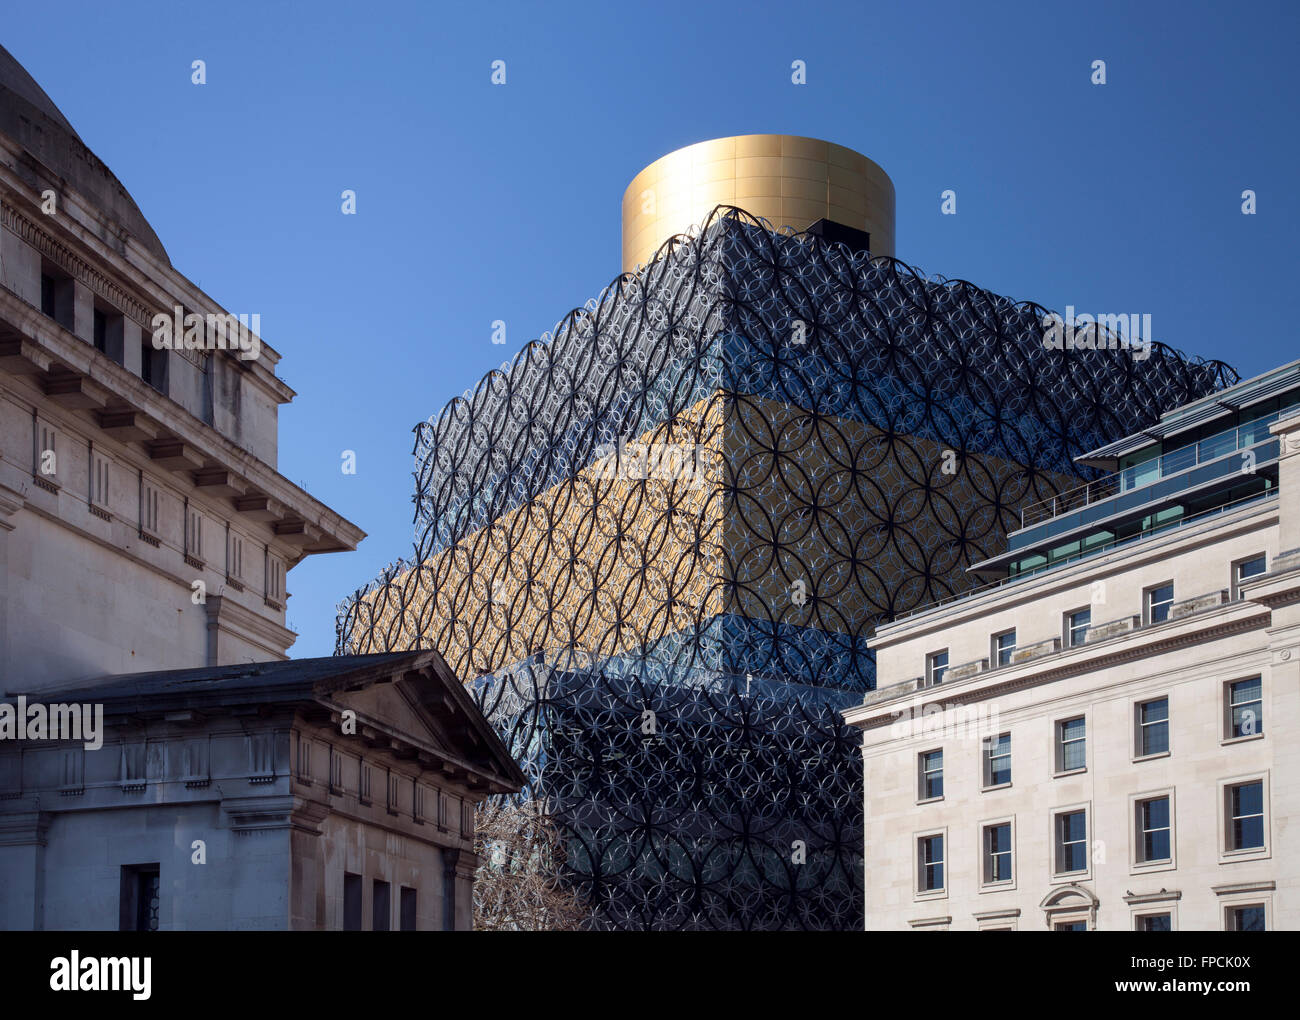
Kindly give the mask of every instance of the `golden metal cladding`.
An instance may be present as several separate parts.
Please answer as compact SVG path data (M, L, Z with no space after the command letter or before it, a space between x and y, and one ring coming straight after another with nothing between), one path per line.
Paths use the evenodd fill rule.
M782 401L718 392L628 443L676 454L669 472L650 464L630 471L610 454L426 561L418 575L404 574L395 583L400 600L386 590L364 597L390 647L436 647L462 680L506 666L535 652L575 648L600 656L630 652L729 612L754 620L845 634L859 634L899 611L892 599L907 577L931 577L956 591L968 586L961 539L974 525L983 534L998 511L981 494L1004 491L1025 473L1020 465L988 455L967 454L960 473L943 474L943 445L917 436L890 436L853 419L813 414ZM1001 527L1011 527L1015 510L1007 507ZM1059 490L1072 479L1047 475Z
M895 255L895 192L891 179L879 165L854 150L821 140L797 136L764 134L721 138L691 145L663 156L638 173L626 189L622 204L622 259L624 272L649 262L665 240L702 223L717 204L733 205L770 221L774 227L802 230L822 217L869 233L872 255Z

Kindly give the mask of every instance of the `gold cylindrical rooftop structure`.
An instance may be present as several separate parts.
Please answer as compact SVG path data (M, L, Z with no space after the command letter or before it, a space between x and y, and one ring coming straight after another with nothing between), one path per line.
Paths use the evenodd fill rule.
M622 205L622 270L631 272L637 264L647 264L664 240L703 222L717 204L733 205L770 221L776 227L788 226L800 231L822 218L869 233L871 255L895 255L895 191L889 176L874 161L846 147L808 137L763 134L728 137L694 144L665 155L638 173L625 192Z

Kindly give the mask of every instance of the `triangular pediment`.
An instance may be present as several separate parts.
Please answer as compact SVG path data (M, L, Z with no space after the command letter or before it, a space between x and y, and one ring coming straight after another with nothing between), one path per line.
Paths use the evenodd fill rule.
M372 747L386 747L400 758L414 757L452 777L461 777L471 785L485 784L491 788L516 789L526 781L516 762L462 686L435 652L429 651L377 657L372 666L324 677L314 690L317 701L328 708L338 724L344 712L356 712L355 731L340 727L343 734Z
M425 745L442 754L455 754L458 749L452 746L446 735L430 716L419 707L408 687L410 681L401 680L394 682L380 682L361 689L333 693L330 699L343 708L349 708L357 713L358 734L366 725L416 745Z

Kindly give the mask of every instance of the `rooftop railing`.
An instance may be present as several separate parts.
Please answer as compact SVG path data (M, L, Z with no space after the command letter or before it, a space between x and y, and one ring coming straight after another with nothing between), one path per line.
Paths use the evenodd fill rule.
M1212 517L1234 511L1256 501L1276 498L1278 490L1274 488L1265 492L1255 493L1177 520L1154 525L1136 534L1108 542L1005 578L979 585L921 605L911 610L894 615L886 626L928 613L938 608L985 595L1001 588L1020 583L1041 574L1095 555L1154 538L1173 530L1201 523Z
M1165 453L1148 461L1105 476L1037 503L1029 505L1021 509L1021 529L1026 528L1097 503L1121 493L1141 488L1204 463L1253 446L1270 438L1269 425L1300 405L1292 406L1243 425L1217 433L1202 440Z

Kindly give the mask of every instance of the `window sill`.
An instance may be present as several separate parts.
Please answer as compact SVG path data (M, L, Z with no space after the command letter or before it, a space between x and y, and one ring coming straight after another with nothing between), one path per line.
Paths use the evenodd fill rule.
M921 901L947 898L948 892L946 888L936 890L918 891L914 894L914 901Z
M1229 864L1254 861L1271 858L1271 853L1268 847L1256 847L1244 849L1221 851L1219 864Z
M1130 874L1136 875L1176 870L1176 864L1172 858L1148 862L1130 862Z
M1053 774L1053 778L1059 778L1076 776L1084 774L1088 771L1087 766L1075 769L1058 771Z
M1145 755L1139 755L1135 756L1131 759L1132 763L1140 763L1170 757L1172 752L1168 750Z
M981 792L991 792L1011 788L1013 784L1011 781L981 787Z
M941 794L940 796L931 798L919 799L915 802L918 806L941 802L945 799Z
M1008 891L1015 891L1016 887L1015 878L997 882L981 883L979 890L980 894L989 893L994 893Z
M1220 742L1222 746L1244 743L1257 740L1261 740L1266 735L1262 732L1238 737L1225 738Z
M1090 869L1086 870L1064 873L1054 873L1051 877L1050 884L1062 884L1075 883L1083 881L1090 881L1092 877Z

